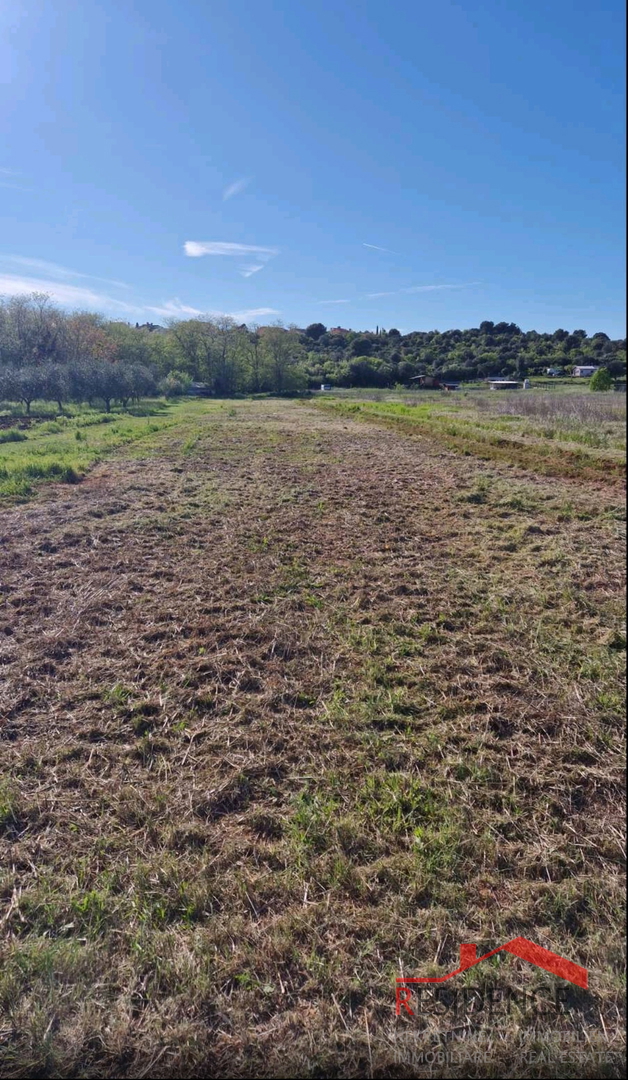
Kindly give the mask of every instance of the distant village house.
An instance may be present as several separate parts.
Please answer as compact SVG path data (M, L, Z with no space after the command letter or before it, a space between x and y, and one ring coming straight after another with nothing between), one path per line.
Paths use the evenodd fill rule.
M433 375L420 375L411 378L409 382L416 383L417 387L424 389L432 389L455 390L459 389L459 383L450 381L444 381Z

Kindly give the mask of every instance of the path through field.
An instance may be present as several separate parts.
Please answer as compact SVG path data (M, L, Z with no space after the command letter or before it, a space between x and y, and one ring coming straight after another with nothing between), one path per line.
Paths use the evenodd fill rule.
M589 968L591 992L571 992L562 1014L545 1020L546 1044L561 1037L608 1056L586 1076L621 1074L621 913L622 551L618 488L543 478L447 451L435 443L287 401L199 407L198 419L109 459L75 487L56 486L2 516L0 636L0 751L8 780L0 790L0 929L5 936L0 977L0 1075L23 1076L215 1076L425 1076L412 1057L449 1030L479 1039L501 1076L554 1075L516 1057L527 1027L511 1017L497 1025L476 1016L395 1018L394 976L441 974L457 966L459 944L474 941L483 952L521 934ZM552 991L552 977L507 956L479 975L540 996ZM466 1062L458 1075L494 1075Z

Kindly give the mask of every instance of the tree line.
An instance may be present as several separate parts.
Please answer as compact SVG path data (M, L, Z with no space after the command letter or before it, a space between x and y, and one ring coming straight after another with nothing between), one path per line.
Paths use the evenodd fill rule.
M513 323L482 322L478 329L401 333L396 329L361 332L314 323L303 329L297 327L244 325L224 316L173 320L165 327L150 323L132 325L89 312L69 313L56 306L47 295L37 293L0 299L0 401L21 401L28 413L34 400L55 401L61 410L66 402L102 403L108 411L115 402L122 405L158 394L173 396L186 392L192 382L201 384L206 393L220 397L252 393L295 393L327 383L345 387L390 387L407 384L415 375L435 373L454 380L471 380L490 376L538 374L550 366L569 373L576 364L596 363L615 377L625 374L625 343L600 332L589 338L584 330L558 330L552 334L522 331Z
M54 304L47 295L37 293L0 299L0 401L22 401L28 413L34 400L56 401L61 409L66 402L103 403L108 412L114 402L124 406L137 399L162 393L169 397L185 392L193 382L202 384L206 393L220 397L243 393L288 393L306 389L308 384L301 334L295 329L276 325L264 327L237 325L233 319L204 317L171 322L167 328L150 323L134 326L89 312L67 313Z
M331 382L341 386L372 386L389 387L398 384L405 385L414 377L425 374L437 374L446 380L467 381L498 376L523 378L529 375L541 375L549 367L567 375L578 365L591 364L607 368L614 378L626 375L626 340L611 340L605 332L598 332L589 337L585 331L558 329L554 333L524 332L514 323L486 321L477 328L440 331L416 331L403 335L397 329L357 332L339 327L328 329L321 323L312 323L302 334L308 341L307 371L314 381Z

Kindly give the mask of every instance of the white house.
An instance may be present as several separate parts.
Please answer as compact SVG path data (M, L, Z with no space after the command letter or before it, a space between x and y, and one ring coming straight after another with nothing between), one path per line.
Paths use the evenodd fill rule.
M592 365L583 365L574 367L573 374L574 377L589 378L598 370L598 366Z

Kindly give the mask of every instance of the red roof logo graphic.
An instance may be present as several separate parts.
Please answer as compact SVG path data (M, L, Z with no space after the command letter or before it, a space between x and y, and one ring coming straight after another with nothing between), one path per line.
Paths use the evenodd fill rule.
M444 982L476 965L490 957L504 951L527 961L584 989L588 988L588 974L587 969L551 951L546 949L523 937L518 937L478 958L476 944L461 944L460 949L460 965L456 970L439 977L431 977L397 978L397 984L420 984Z

